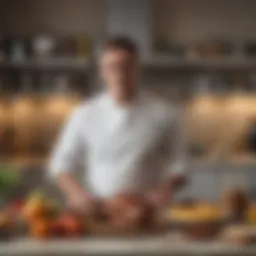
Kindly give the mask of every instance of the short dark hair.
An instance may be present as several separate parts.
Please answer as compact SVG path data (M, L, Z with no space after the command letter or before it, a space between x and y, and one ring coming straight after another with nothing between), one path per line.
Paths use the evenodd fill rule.
M103 51L116 50L122 50L127 52L136 57L138 56L138 49L134 41L127 37L123 36L118 36L110 38L108 40L107 39L103 45Z

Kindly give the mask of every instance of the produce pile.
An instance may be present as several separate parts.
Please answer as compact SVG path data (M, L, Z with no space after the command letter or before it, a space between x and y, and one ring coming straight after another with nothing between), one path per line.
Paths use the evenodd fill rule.
M25 225L26 230L34 237L41 238L45 238L61 236L76 236L83 235L85 231L85 221L77 215L67 212L62 213L59 209L57 204L51 200L47 198L44 194L36 192L30 195L26 201L21 209L22 219Z
M61 206L58 203L41 192L32 192L23 202L19 201L14 201L6 207L0 212L0 233L1 237L29 236L39 239L48 239L57 238L64 239L81 237L85 237L91 235L125 235L130 234L134 235L144 233L164 231L168 226L168 233L172 230L177 230L182 233L184 239L194 239L198 240L207 239L221 239L229 243L241 244L256 243L256 205L249 201L244 191L237 189L233 189L224 194L219 202L214 204L206 201L193 200L175 204L169 206L167 210L160 211L148 203L145 199L130 195L122 194L109 199L100 204L92 211L88 211L83 213L79 213Z
M153 207L140 198L129 195L119 195L106 201L93 211L81 213L60 207L56 202L46 196L41 192L32 192L23 203L12 203L11 206L1 213L0 220L0 231L4 232L16 229L16 233L21 232L31 235L32 237L44 239L47 238L81 237L85 235L96 234L110 234L133 233L152 228L155 222L155 211Z

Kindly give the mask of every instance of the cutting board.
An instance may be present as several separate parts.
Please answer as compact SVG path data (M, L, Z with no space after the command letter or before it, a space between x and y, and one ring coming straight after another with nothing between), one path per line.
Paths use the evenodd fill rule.
M164 234L168 231L168 227L167 223L163 223L163 222L156 223L150 227L146 228L137 228L133 227L125 228L120 228L114 227L111 223L105 222L94 221L90 221L87 226L89 233L89 235L94 236L102 236L107 237L105 236L114 237L118 237L122 236L124 237L139 236Z

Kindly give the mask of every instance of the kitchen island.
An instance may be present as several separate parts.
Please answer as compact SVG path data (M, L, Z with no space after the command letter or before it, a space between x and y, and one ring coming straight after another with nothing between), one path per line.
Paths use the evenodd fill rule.
M41 241L28 238L26 239L19 239L15 241L3 242L0 243L0 255L20 256L31 255L73 255L71 256L80 255L233 255L256 255L256 246L245 247L237 246L231 246L218 242L190 242L173 238L169 235L162 236L147 237L119 238L85 238L82 240L69 240Z

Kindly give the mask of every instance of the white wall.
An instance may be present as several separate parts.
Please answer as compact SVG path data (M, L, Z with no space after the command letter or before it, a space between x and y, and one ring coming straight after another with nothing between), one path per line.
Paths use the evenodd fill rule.
M19 34L31 34L41 32L49 32L61 34L77 34L86 32L86 33L94 35L100 35L104 32L105 18L105 1L101 0L9 0L2 4L0 10L0 29L4 32L9 32Z
M203 40L211 37L220 36L220 37L233 39L256 38L256 1L252 0L156 0L154 8L155 16L155 33L157 36L183 43Z

